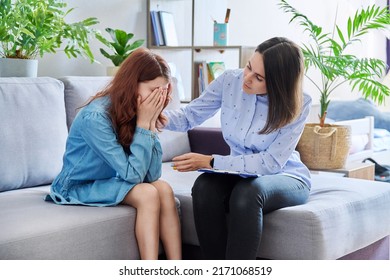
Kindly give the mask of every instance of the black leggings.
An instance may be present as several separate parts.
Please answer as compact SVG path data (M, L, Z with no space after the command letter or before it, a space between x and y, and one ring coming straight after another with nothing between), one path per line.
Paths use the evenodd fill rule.
M245 178L235 175L204 173L198 177L194 184L192 191L195 223L201 249L205 259L256 259L258 248L261 240L263 224L263 215L281 208L305 203L309 195L309 188L305 183L293 177L282 175L270 175L257 178Z

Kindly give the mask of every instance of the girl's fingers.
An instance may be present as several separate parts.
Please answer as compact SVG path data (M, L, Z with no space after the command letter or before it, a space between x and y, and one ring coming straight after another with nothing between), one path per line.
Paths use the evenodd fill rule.
M149 101L150 103L151 104L155 106L158 102L161 95L161 90L159 89L157 89L153 91L151 95L150 93L150 97Z
M141 105L139 102L139 108L143 108L140 110L145 110L149 111L152 115L151 117L151 121L155 121L158 117L158 116L162 111L166 102L167 94L167 89L157 88L153 90L151 94L141 102Z
M157 102L155 101L159 99L158 98L161 94L162 89L160 88L155 88L157 89L153 90L151 94L147 96L143 102L143 103L148 104L152 103L152 104Z
M158 105L159 108L162 108L165 103L166 95L163 93L162 93L159 100Z

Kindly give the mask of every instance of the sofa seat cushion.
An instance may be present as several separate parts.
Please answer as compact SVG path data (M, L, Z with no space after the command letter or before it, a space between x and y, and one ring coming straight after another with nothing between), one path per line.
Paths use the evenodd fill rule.
M138 249L134 233L134 225L136 213L135 209L127 206L105 207L69 206L59 205L42 200L49 191L49 186L38 187L0 193L0 223L1 227L0 236L0 259L81 259L139 259Z
M57 260L64 259L81 260L86 259L95 260L100 259L105 260L140 259L135 233L136 209L132 207L121 205L113 207L93 207L74 205L60 205L43 200L50 191L50 186L43 186L0 193L0 223L1 227L0 236L0 259L8 260L25 259L50 259ZM176 206L180 212L180 202L176 197ZM159 254L163 253L163 247L160 243Z
M1 130L0 135L0 191L37 186L51 183L62 167L62 158L65 148L65 144L67 136L66 119L64 103L64 85L56 79L45 77L39 78L0 78L0 124Z
M390 186L385 183L358 179L313 175L313 185L308 202L303 205L281 209L268 214L264 220L264 235L258 253L260 257L274 259L337 259L350 253L363 248L385 237L390 235Z
M385 237L390 235L390 188L388 183L320 175L313 175L313 183L310 197L306 204L297 206L284 208L270 213L264 216L264 230L262 240L258 250L258 257L269 259L337 259L350 253L365 247ZM163 178L171 184L180 201L183 220L182 228L183 242L190 245L200 245L196 233L192 209L191 186L200 173L196 172L178 173L167 162L163 167Z

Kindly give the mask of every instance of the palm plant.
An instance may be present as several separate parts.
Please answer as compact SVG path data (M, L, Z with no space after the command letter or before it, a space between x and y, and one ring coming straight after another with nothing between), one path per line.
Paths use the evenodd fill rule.
M347 82L352 86L353 91L356 87L362 92L364 97L372 99L380 104L384 101L385 96L389 96L390 89L378 81L384 74L386 70L386 63L379 59L373 58L360 58L354 55L347 53L347 47L356 42L359 42L362 36L372 30L385 29L389 27L390 23L390 15L387 7L379 7L373 4L365 9L357 10L353 18L349 17L347 21L346 34L335 22L333 33L328 33L324 32L322 27L315 24L305 15L298 11L284 0L280 0L279 6L286 12L292 14L290 22L297 21L303 27L305 32L308 32L312 40L312 44L305 44L301 47L305 58L306 77L313 83L320 93L320 126L323 127L325 122L326 114L330 101L330 95L339 86ZM319 70L321 74L321 81L317 83L307 75L307 71L311 66Z
M109 41L98 33L97 39L112 50L114 54L109 54L108 52L101 48L100 51L106 58L110 59L115 66L119 66L132 52L143 44L145 40L141 39L137 40L132 43L129 41L134 37L134 33L128 33L122 30L118 29L106 28L106 32L108 32L112 40L113 41Z

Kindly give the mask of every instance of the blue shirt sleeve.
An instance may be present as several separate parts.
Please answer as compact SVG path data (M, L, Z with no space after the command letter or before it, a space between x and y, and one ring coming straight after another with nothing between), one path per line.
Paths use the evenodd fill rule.
M222 75L212 82L198 98L191 101L188 105L183 108L176 110L168 110L163 113L168 117L169 121L165 129L184 132L203 123L205 121L215 115L221 106L222 98L222 86L225 75Z
M158 178L162 171L155 171L161 168L161 160L153 161L161 157L161 147L158 143L158 139L156 134L148 130L136 126L135 133L130 148L130 154L127 155L118 141L110 120L104 113L98 112L93 112L83 115L83 129L81 134L85 141L98 156L114 169L119 177L124 180L135 184L142 183L145 179L149 180Z

